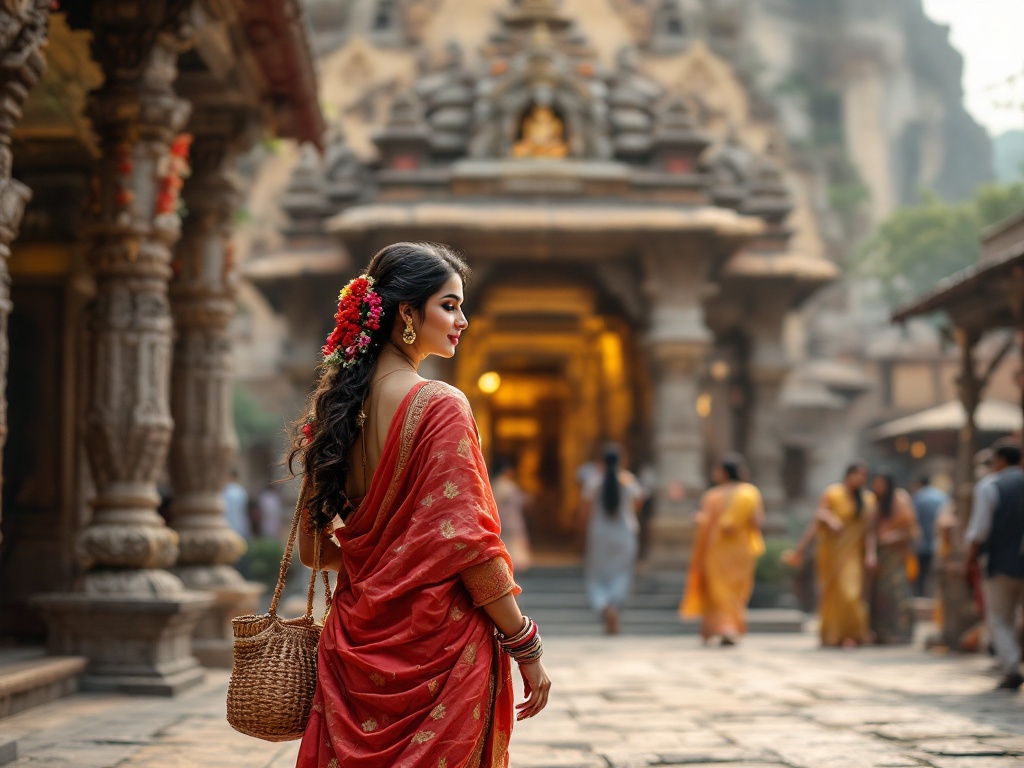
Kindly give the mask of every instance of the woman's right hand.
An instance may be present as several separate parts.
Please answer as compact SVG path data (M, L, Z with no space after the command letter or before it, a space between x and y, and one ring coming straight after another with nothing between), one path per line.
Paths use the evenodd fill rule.
M786 565L793 568L800 568L803 564L803 553L798 549L788 549L783 551L780 557L781 562Z
M843 522L828 509L820 508L816 512L816 519L827 526L835 534L841 533L844 527Z
M517 712L517 720L523 720L539 713L547 704L551 682L541 660L519 665L519 670L523 680L526 699L516 706Z

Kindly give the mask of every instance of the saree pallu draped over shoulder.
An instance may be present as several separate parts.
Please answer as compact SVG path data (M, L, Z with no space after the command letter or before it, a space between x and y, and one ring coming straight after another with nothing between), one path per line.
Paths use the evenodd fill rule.
M508 746L514 715L509 658L498 648L491 619L478 606L518 590L511 577L511 563L499 537L499 524L482 457L477 429L464 394L444 383L422 382L408 394L391 424L381 460L366 497L338 532L343 564L319 647L318 687L297 762L297 768L503 768L508 765Z

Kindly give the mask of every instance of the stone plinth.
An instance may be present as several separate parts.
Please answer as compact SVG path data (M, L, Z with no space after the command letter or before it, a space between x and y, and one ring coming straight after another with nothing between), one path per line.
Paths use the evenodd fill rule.
M233 661L233 635L230 621L237 616L256 613L259 608L259 599L266 589L264 585L246 581L230 566L194 566L174 568L174 571L190 589L200 590L212 598L210 607L199 620L193 633L192 652L204 667L231 668ZM222 578L211 578L218 574ZM220 571L216 575L210 571Z
M691 516L680 509L674 514L663 507L650 521L650 553L648 559L653 568L667 568L675 570L687 566L694 537L695 529Z
M81 684L85 690L122 692L135 694L173 696L201 682L205 673L190 652L192 633L204 613L214 603L214 598L204 593L182 590L168 597L126 593L122 595L74 593L56 593L37 596L32 602L48 624L48 650L52 655L85 655L90 660Z

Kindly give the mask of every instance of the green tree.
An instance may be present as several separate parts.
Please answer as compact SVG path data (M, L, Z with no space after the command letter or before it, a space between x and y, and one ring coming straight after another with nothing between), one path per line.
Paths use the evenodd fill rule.
M1024 182L1006 185L992 184L981 186L971 200L955 204L948 204L929 191L922 192L923 202L919 205L899 209L879 225L875 233L858 252L854 265L860 273L878 278L881 282L888 301L895 305L927 291L939 281L977 262L981 251L981 238L983 230L999 221L1024 209Z
M233 390L233 414L235 428L240 444L243 448L259 442L272 440L285 431L285 425L283 417L279 414L266 411L260 404L243 386L236 384Z

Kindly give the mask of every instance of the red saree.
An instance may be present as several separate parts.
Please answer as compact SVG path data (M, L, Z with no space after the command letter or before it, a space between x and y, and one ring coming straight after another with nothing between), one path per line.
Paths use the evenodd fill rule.
M410 391L392 421L381 460L366 497L338 534L344 560L319 646L318 685L310 718L300 746L297 768L506 768L514 712L509 659L498 649L491 619L477 606L517 589L511 579L510 561L500 540L498 518L479 445L478 432L465 395L442 382L424 382Z

